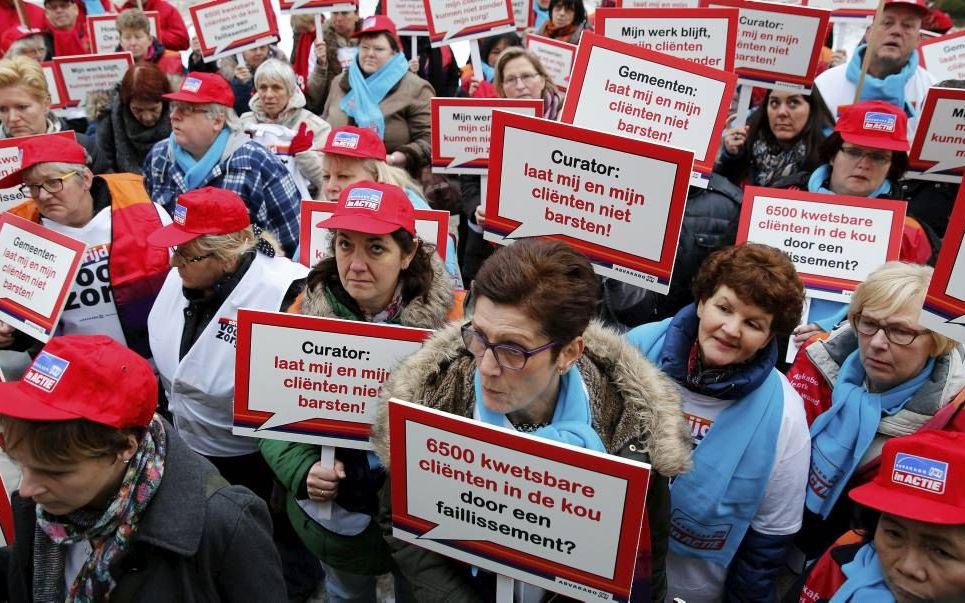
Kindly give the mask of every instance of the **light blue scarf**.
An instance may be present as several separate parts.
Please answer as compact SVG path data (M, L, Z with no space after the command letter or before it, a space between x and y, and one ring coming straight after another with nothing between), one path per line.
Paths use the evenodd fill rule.
M84 0L85 8L87 15L99 15L107 13L100 0Z
M887 586L878 556L872 543L868 543L859 549L854 559L840 568L847 579L831 598L828 603L895 603L895 598Z
M866 74L860 98L860 101L881 100L903 109L910 117L914 117L918 114L913 107L905 100L905 88L907 83L914 75L918 66L918 57L917 52L912 52L907 62L901 71L896 74L889 75L882 79ZM846 79L856 85L860 77L862 61L867 45L863 44L856 49L846 67Z
M350 65L348 74L350 89L340 102L340 108L355 121L359 127L376 129L380 137L384 139L384 117L379 105L388 93L408 72L408 63L401 51L378 70L366 77L359 66L357 57Z
M481 66L483 74L484 81L491 83L494 81L495 73L495 69L488 64L484 61L482 61Z
M885 392L879 393L868 392L864 385L866 373L860 360L859 351L855 350L844 360L832 392L832 406L813 421L810 431L812 442L811 464L806 497L806 507L811 511L827 518L875 436L883 413L891 415L900 411L930 377L934 366L934 358L930 359L917 376Z
M592 426L592 415L587 390L577 367L573 365L562 378L555 409L550 425L535 430L532 434L542 438L604 453L606 451L601 439ZM481 421L489 425L506 426L506 416L488 409L484 404L479 374L477 369L474 373L474 387L476 402L475 410Z
M693 454L693 470L676 478L671 489L671 530L670 549L677 554L704 559L724 567L728 567L760 506L774 463L783 414L783 388L778 372L773 368L763 384L722 411ZM659 364L671 319L634 328L628 335L629 341L662 369Z
M816 168L809 178L808 187L809 192L825 194L835 194L830 189L825 187L824 183L828 181L830 177L830 164L822 164ZM877 198L890 194L892 189L892 183L885 177L880 186L869 194L867 198Z
M205 183L213 170L220 160L226 147L229 137L229 128L224 128L200 160L195 160L193 156L176 143L174 133L170 134L169 145L172 154L177 164L184 173L184 178L188 192L194 190Z

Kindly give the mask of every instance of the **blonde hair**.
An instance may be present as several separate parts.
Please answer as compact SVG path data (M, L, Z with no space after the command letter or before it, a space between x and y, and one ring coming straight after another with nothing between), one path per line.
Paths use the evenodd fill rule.
M848 313L848 320L854 330L856 323L856 316L869 306L887 316L895 314L908 307L917 308L922 307L933 272L929 266L894 261L884 264L869 275L858 287L852 297ZM930 330L928 334L932 341L931 357L937 357L950 351L955 347L956 343L943 335Z
M336 170L342 165L352 162L359 162L362 168L371 179L375 182L394 185L405 190L413 190L420 196L424 196L421 186L403 169L388 165L385 161L369 158L358 158L330 153L325 155L325 159L332 162L331 169Z
M250 226L241 230L232 233L217 235L203 235L194 240L198 255L210 255L221 261L233 261L254 250L259 240L255 237L253 228ZM278 257L284 255L281 249L281 245L273 234L267 231L261 231L260 238L270 243Z
M521 57L526 58L530 62L534 69L544 79L544 88L542 92L548 91L556 93L556 87L547 71L544 67L539 57L525 48L517 46L513 46L507 48L500 54L495 67L495 74L494 85L499 95L504 97L503 88L503 72L508 62Z
M19 56L11 58L0 60L0 88L20 86L32 97L41 104L50 104L51 98L46 80L41 65L32 59L25 56Z

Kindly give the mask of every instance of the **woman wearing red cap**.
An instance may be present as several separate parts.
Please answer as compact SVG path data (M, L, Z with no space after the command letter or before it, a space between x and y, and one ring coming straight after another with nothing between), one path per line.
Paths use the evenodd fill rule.
M350 66L333 80L326 103L323 117L334 127L353 125L376 130L385 143L388 153L387 162L391 165L405 168L411 175L417 175L430 160L430 114L429 101L434 94L432 86L409 70L394 23L386 16L377 15L365 19L360 29L353 37L359 38L359 53Z
M288 311L307 315L435 329L443 325L452 302L451 283L434 249L416 237L413 207L403 191L396 186L365 181L344 188L333 216L318 225L332 230L329 255L311 270L305 292ZM390 570L388 551L377 525L371 520L377 509L377 493L384 480L384 470L376 463L370 463L364 451L337 448L335 469L324 467L318 461L321 450L317 446L264 439L259 444L264 457L286 489L289 519L307 547L321 559L326 573L325 588L332 601L375 601L375 577ZM313 520L303 506L310 501L334 502L332 519L324 522ZM378 208L353 206L353 198L378 198Z
M271 525L266 505L245 488L229 486L212 465L191 451L170 424L156 414L157 384L151 366L134 352L107 337L74 335L52 338L18 382L0 384L0 422L3 450L19 467L23 479L11 498L16 539L0 553L4 570L0 598L11 603L213 601L275 602L284 589L280 560L271 542Z

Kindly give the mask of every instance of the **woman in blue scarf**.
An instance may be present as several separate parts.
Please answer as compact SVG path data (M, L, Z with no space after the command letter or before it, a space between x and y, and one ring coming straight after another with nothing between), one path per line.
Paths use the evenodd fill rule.
M394 22L386 16L377 15L364 19L360 30L352 36L359 39L359 53L350 66L333 80L325 106L323 117L334 128L350 125L374 129L384 141L388 153L387 162L391 165L404 168L417 178L422 167L428 164L431 156L430 128L431 124L430 100L435 94L432 85L410 72Z
M628 340L677 383L692 432L694 469L672 482L670 551L667 562L669 598L678 597L690 603L713 602L735 598L744 601L774 601L774 582L795 532L800 528L810 446L802 401L775 367L778 334L788 333L799 320L805 290L791 262L782 252L764 245L747 244L718 250L705 261L693 282L694 298L698 300L667 320L638 327L628 333Z

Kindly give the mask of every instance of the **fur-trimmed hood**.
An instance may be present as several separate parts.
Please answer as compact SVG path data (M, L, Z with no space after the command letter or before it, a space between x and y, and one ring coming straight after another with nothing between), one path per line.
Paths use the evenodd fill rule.
M615 332L595 322L584 332L585 352L577 363L590 395L594 427L609 453L624 456L626 450L647 454L654 470L667 477L686 472L691 467L691 439L681 410L679 393L675 384ZM465 417L472 417L475 400L473 381L475 361L463 346L459 325L452 324L429 339L421 350L397 367L384 387L384 400L394 397ZM383 465L390 466L387 404L381 404L373 428L372 441Z

